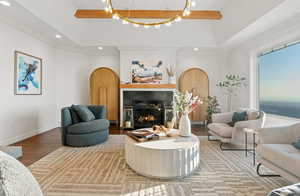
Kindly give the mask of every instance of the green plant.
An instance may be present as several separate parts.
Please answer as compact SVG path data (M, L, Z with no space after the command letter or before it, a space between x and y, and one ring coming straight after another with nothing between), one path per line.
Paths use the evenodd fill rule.
M221 82L217 83L217 86L224 90L224 93L228 96L227 99L228 111L232 111L232 97L237 95L237 91L241 88L247 86L246 77L241 76L237 75L226 75L224 81L219 81Z
M207 113L208 117L207 116L208 123L211 123L212 121L212 115L216 113L220 113L221 112L220 105L218 102L217 97L215 96L209 96L205 99L205 103L207 104L207 111L206 109Z

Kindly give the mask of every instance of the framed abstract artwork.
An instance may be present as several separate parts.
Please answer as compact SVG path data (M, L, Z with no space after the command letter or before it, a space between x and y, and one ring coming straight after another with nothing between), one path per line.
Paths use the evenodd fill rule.
M144 62L137 60L133 60L131 64L131 71L132 83L159 83L162 81L163 77L163 71L162 69L163 61L150 61Z
M42 95L42 59L22 52L16 51L15 52L15 79L14 77L15 83L15 95Z

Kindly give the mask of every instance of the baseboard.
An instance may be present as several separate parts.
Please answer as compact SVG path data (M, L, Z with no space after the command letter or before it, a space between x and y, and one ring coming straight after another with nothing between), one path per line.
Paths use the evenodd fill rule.
M25 139L32 137L36 135L38 135L42 133L44 133L53 129L58 128L56 127L50 127L52 128L47 128L38 130L28 131L25 133L24 134L9 138L7 138L0 140L0 145L7 146L5 145L10 145L14 143L16 143Z

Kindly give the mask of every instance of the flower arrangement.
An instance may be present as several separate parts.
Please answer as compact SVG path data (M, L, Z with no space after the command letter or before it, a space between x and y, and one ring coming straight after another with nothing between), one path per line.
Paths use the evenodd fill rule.
M176 90L174 98L174 102L173 106L175 111L180 114L188 114L195 110L200 104L203 104L203 101L197 96L193 96L193 94L188 92L188 90L186 93L182 93Z

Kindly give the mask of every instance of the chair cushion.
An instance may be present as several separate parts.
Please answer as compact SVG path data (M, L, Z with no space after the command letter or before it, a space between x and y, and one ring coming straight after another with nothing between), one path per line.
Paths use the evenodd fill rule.
M295 148L290 144L260 144L257 149L260 156L261 157L265 159L279 167L297 176L298 177L300 177L300 166L299 168L300 162L300 151Z
M300 150L300 139L297 141L292 143L292 144L296 149Z
M243 112L234 112L232 119L233 126L234 125L236 124L234 123L241 121L245 121L247 118L247 112L245 111Z
M102 130L104 130L108 129L109 125L109 121L105 119L100 119L96 120L87 122L82 122L72 125L68 127L67 128L67 132L70 134L83 134L90 133Z
M81 105L72 105L72 107L71 108L75 110L78 115L83 122L87 122L90 121L95 120L95 115L89 110L87 106Z
M16 196L20 195L29 196L43 196L43 194L38 183L34 177L28 169L22 164L19 161L12 157L7 154L0 151L0 195L9 196Z
M72 121L72 124L76 124L80 122L81 122L80 118L74 109L71 108L69 109Z
M247 110L247 120L255 120L259 119L260 115L260 111L249 110L248 112Z
M226 138L231 138L232 136L232 132L233 132L235 128L228 125L229 124L223 123L212 123L208 125L208 128L215 133L220 136Z

